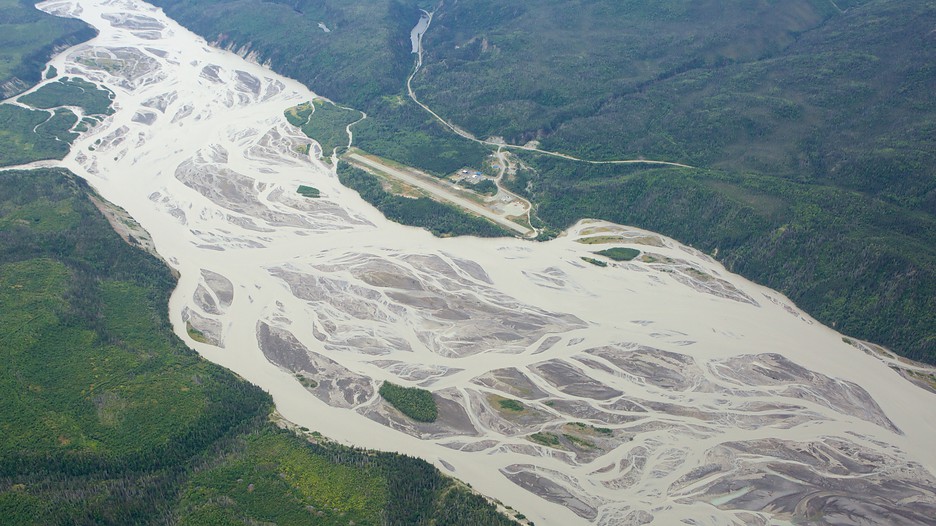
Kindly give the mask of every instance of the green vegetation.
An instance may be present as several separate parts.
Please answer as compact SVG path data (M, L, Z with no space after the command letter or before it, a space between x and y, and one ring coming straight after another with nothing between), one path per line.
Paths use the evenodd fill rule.
M312 444L267 422L272 403L268 395L225 370L203 360L172 334L166 306L175 281L168 268L155 258L122 241L87 198L87 185L62 170L0 172L0 357L5 366L0 369L0 524L164 524L201 525L296 524L348 525L513 524L479 496L424 462L400 455L362 451L326 442Z
M491 152L491 148L462 138L451 132L409 99L399 97L368 109L368 118L354 127L354 141L356 146L373 154L390 159L440 177L450 174L464 166L478 165Z
M320 190L314 187L309 186L305 185L300 185L297 190L297 192L304 197L311 198L319 198L321 195Z
M78 117L70 110L61 106L80 106L89 114L104 115L113 112L110 108L112 93L80 79L65 78L45 85L36 91L20 97L20 102L40 109L35 110L12 104L0 104L0 166L18 165L40 160L61 159L68 153L71 144L77 136L76 132L85 130L95 121L78 121Z
M189 518L183 524L201 525L209 517L240 522L259 513L258 519L283 524L323 524L346 525L351 521L360 524L377 524L388 497L386 481L377 470L368 465L363 469L352 465L333 461L327 456L338 454L342 448L323 446L309 446L287 433L277 432L268 427L241 438L231 447L238 460L196 473L182 490L180 506ZM367 464L369 460L364 454L354 452ZM318 454L310 454L310 449L315 450Z
M649 159L677 161L698 169L587 164L517 152L527 166L507 185L531 199L545 239L583 217L596 217L658 231L717 256L728 268L784 293L821 321L854 336L891 346L902 355L936 364L936 141L935 69L931 67L936 8L931 2L793 0L753 4L740 0L593 1L569 7L567 2L504 3L493 0L466 0L442 5L425 36L424 65L412 83L417 95L439 114L478 137L501 136L518 145L536 138L544 148L593 159ZM275 68L331 98L369 113L355 135L357 144L373 153L440 175L479 161L487 149L448 132L408 99L403 84L413 65L408 35L422 5L414 0L338 1L156 0L171 15L209 39L236 46L248 44ZM333 31L321 32L316 22L324 21Z
M686 148L681 135L658 137L636 144L661 113L653 113L653 99L637 107L647 89L662 81L677 80L687 73L718 70L736 64L769 60L796 43L797 36L820 28L837 14L829 1L811 0L763 3L755 7L742 0L603 1L584 3L571 10L559 0L549 0L532 5L503 5L494 0L476 0L442 8L425 38L426 62L414 86L424 101L478 136L501 135L516 144L537 137L544 147L609 159L666 153L682 159ZM684 104L672 105L670 112L682 113ZM499 76L505 71L512 71L510 82ZM734 129L740 119L725 126ZM586 77L588 82L567 82ZM480 101L497 101L491 104L476 104Z
M640 255L640 251L632 248L616 247L604 250L595 253L617 261L630 261Z
M0 92L1 98L7 98L23 91L40 80L46 62L52 55L55 50L82 42L95 36L95 30L83 22L75 19L57 17L40 11L33 6L38 1L26 0L0 0ZM49 78L54 77L54 73L50 71Z
M537 432L528 437L530 440L539 444L550 447L558 448L561 444L559 436L553 433L545 432Z
M548 447L567 450L572 449L593 451L602 449L599 440L613 437L613 430L606 428L598 428L582 422L572 422L562 426L558 433L543 431L530 435L526 437L531 441Z
M517 412L524 411L525 407L523 403L517 400L501 398L497 400L497 401L501 409Z
M535 433L527 437L530 441L549 447L560 449L596 450L601 448L593 439L610 438L613 434L612 430L605 428L598 428L581 422L566 423L562 428L563 433L541 432Z
M918 380L932 389L936 391L936 374L928 374L913 370L905 369L905 372L911 377Z
M567 424L568 427L580 433L584 433L592 435L597 435L610 436L614 433L611 429L602 427L596 427L583 422L574 422Z
M337 170L340 182L344 185L357 191L362 198L377 208L389 219L398 223L426 228L436 235L442 237L462 235L472 235L480 237L501 237L512 235L489 221L463 212L451 205L440 203L424 197L413 199L391 194L383 189L378 178L345 162L340 162Z
M40 160L61 159L68 153L70 144L75 135L68 131L77 123L77 117L68 110L59 110L52 112L41 110L33 110L10 104L0 104L0 166L18 165Z
M269 412L269 398L236 377L203 361L172 335L166 312L167 298L175 282L169 270L154 258L124 243L84 195L82 184L58 171L0 173L0 312L0 350L5 367L0 372L0 510L0 515L16 524L76 523L83 519L102 523L133 523L171 506L172 490L185 465L220 440ZM68 494L84 497L65 500Z
M78 136L71 131L78 121L77 117L71 110L63 108L57 108L52 113L48 120L34 130L36 134L39 138L49 141L53 141L62 142L68 145Z
M573 445L580 448L591 449L598 448L595 444L589 440L572 434L564 433L563 436L567 440Z
M458 182L459 185L467 188L479 194L491 196L495 195L499 190L496 183L493 180L485 179L477 183L471 183L464 179L463 179Z
M606 267L608 266L607 262L594 258L582 256L581 259L593 265L600 267Z
M284 115L290 124L297 127L301 127L308 122L314 110L313 104L309 102L306 102L290 108L284 111Z
M482 498L426 463L402 455L356 450L325 441L309 444L288 433L266 426L261 430L239 437L225 453L227 457L223 463L196 473L183 488L178 508L183 516L182 525L273 523L283 525L316 525L331 526L392 524L401 526L446 524L470 526L476 524L507 525L516 524L500 514Z
M111 106L114 95L111 91L79 78L72 78L66 77L54 82L48 83L31 93L19 97L18 101L39 109L50 109L65 105L81 107L87 115L108 115L113 113Z
M190 322L186 322L186 331L190 338L197 342L202 343L210 344L211 340L201 331L194 327Z
M337 150L339 154L347 146L349 138L345 127L361 118L360 112L340 107L329 101L321 99L316 99L309 103L305 103L286 110L285 115L290 124L301 128L305 135L317 141L322 146L323 158L329 159L332 152Z
M437 417L437 406L431 392L423 389L404 387L385 381L379 389L380 396L397 409L407 416L419 422L434 422Z
M624 240L622 237L613 235L599 235L595 236L591 236L582 238L575 240L579 243L586 244L602 244L619 242L623 242Z
M300 384L307 388L313 389L318 386L318 382L302 374L295 374L296 379L300 382Z

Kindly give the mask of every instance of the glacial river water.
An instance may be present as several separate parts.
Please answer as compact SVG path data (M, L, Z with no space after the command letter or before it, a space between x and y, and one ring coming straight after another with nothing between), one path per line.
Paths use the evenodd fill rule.
M52 0L39 6L50 13L81 18L101 31L96 39L63 52L51 61L61 75L82 77L114 90L116 114L78 139L62 164L89 181L104 197L127 210L150 234L160 255L182 275L169 307L176 333L201 354L268 390L285 418L345 443L418 455L525 514L538 525L607 524L783 524L796 513L822 512L828 517L867 516L873 522L898 511L908 524L923 524L935 515L936 397L902 379L885 360L845 343L841 335L815 322L779 294L733 275L707 256L654 233L598 221L584 221L548 244L511 239L437 239L424 231L391 223L339 182L331 168L301 153L309 141L284 121L283 110L315 96L309 89L234 53L213 48L148 4L132 0ZM375 390L384 380L433 390L441 412L436 424L414 424L381 401ZM592 253L608 246L633 247L643 254L629 263L616 263ZM295 193L301 183L321 189L322 199L306 199ZM209 343L194 342L186 329L200 330ZM522 401L521 412L503 405L505 399ZM607 267L592 265L582 257L600 258Z

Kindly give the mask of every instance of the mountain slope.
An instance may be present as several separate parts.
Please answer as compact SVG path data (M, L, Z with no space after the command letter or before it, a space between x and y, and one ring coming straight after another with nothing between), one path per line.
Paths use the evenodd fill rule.
M0 5L0 94L5 98L20 92L39 80L46 62L56 50L73 45L92 38L96 32L88 25L78 20L55 17L34 8L36 1L22 0L1 0Z
M531 197L545 226L560 230L580 217L596 217L656 230L713 253L733 270L785 293L823 322L853 335L883 343L910 357L936 363L936 218L936 115L933 60L936 8L932 2L798 0L793 2L610 2L506 4L484 0L443 3L426 34L424 66L412 83L417 95L443 116L477 136L500 135L511 141L540 140L541 147L593 159L662 159L693 165L696 171L594 166L520 154L530 168L511 184ZM258 11L253 0L199 2L159 0L169 14L211 40L256 51L259 59L334 99L363 108L371 114L356 134L358 147L441 174L485 154L473 143L453 136L405 98L404 83L410 63L409 28L415 23L417 2L377 2L365 17L351 17L364 2L302 2L264 5L263 13L247 24L242 17Z
M63 170L0 172L0 354L5 365L0 374L0 524L257 524L431 524L442 515L452 524L515 524L483 499L423 461L396 454L367 452L330 443L319 436L315 445L266 421L272 405L269 395L222 368L203 360L173 335L167 315L167 300L176 280L163 263L121 239L87 197L87 185Z

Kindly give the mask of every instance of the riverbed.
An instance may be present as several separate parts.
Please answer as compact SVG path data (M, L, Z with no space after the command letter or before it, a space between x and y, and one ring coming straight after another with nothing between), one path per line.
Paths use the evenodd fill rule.
M96 39L63 52L51 61L60 73L102 83L115 92L115 114L77 140L62 164L90 182L105 198L122 207L151 234L156 250L181 276L169 308L175 332L202 355L268 390L285 418L344 443L416 455L522 512L537 524L673 524L690 518L697 524L783 523L804 507L818 507L829 517L853 513L875 522L900 507L909 524L925 524L936 510L936 448L936 396L911 384L889 368L890 361L860 350L805 314L782 295L732 274L706 255L655 233L599 221L584 220L548 244L513 239L435 238L425 231L392 223L339 182L332 168L309 156L309 140L285 121L283 110L315 97L308 88L258 65L253 58L214 48L146 3L129 0L53 0L39 5L48 12L81 18L101 31ZM432 390L441 412L434 424L415 424L381 401L376 389L384 380ZM623 263L593 253L609 246L637 248L640 257ZM318 188L323 197L311 200L296 193L300 184Z

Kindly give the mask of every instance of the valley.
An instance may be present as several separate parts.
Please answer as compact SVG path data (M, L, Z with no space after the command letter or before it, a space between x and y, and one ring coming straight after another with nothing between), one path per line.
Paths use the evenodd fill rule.
M172 17L221 48L240 50L334 101L366 112L369 118L355 127L355 145L369 153L439 176L478 162L505 142L524 147L512 150L527 168L503 183L533 204L533 222L543 238L554 236L584 218L597 218L659 232L711 254L733 272L784 293L825 325L886 346L904 357L936 364L936 270L932 126L936 108L931 95L934 6L920 2L799 0L754 5L738 0L593 1L568 10L558 1L508 5L490 0L473 0L435 4L389 0L199 0L153 0ZM434 11L421 43L421 65L415 73L411 31L422 9ZM685 166L587 163L576 161L657 160Z
M926 524L936 512L936 456L930 442L936 431L934 395L894 371L895 359L821 325L780 294L732 274L710 256L654 232L593 219L580 220L549 243L510 238L435 238L426 231L393 223L339 182L335 167L315 157L315 143L285 119L284 110L316 98L308 88L239 55L212 47L146 3L130 0L52 0L39 5L46 12L83 19L101 34L56 56L50 62L60 74L100 84L114 92L113 113L76 139L62 163L135 219L149 233L156 250L181 277L168 305L173 332L201 355L267 390L285 419L345 444L415 455L510 506L536 524L670 524L689 519L697 524L785 524L821 515L875 522L897 515L907 524ZM384 381L430 390L439 412L435 422L413 421L383 400L377 392ZM596 253L609 248L628 248L640 253L627 262ZM320 190L318 199L298 195L300 185ZM921 375L934 374L926 365L906 364Z

